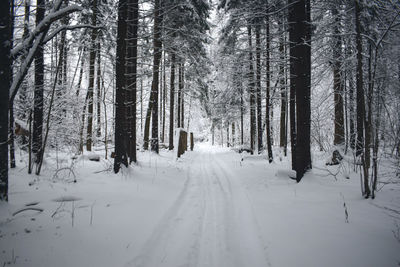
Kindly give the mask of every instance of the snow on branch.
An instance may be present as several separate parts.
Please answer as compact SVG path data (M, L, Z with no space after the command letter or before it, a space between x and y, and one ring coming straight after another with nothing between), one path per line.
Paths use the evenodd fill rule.
M37 50L40 44L43 40L45 36L45 32L41 32L35 41L24 61L23 61L17 74L14 78L12 84L10 88L10 100L11 104L14 100L20 86L23 80L26 75L29 68L33 60Z
M65 16L76 11L82 10L83 8L76 5L73 5L60 9L62 0L58 0L55 4L52 11L42 20L23 43L15 47L12 51L12 57L15 58L22 54L26 54L25 60L23 61L19 70L17 74L13 80L12 84L10 88L10 97L9 101L13 102L20 86L23 80L26 75L29 68L40 45L49 40L46 36L52 23ZM51 34L50 36L54 37L55 35Z
M43 19L23 42L12 49L11 54L12 58L15 58L24 53L24 51L31 48L35 39L43 32L47 30L52 23L69 14L77 11L81 11L83 8L76 5L72 5L59 10L55 5L54 11L52 12Z
M46 43L56 36L56 35L62 31L69 30L73 30L83 28L98 29L102 29L105 27L101 26L95 26L88 24L81 24L79 25L63 25L56 29L51 33L43 40L43 44Z

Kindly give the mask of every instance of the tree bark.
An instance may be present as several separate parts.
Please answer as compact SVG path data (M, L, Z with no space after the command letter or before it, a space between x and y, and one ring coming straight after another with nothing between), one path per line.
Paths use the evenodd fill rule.
M373 87L372 67L373 69L372 63L373 53L372 49L372 45L373 44L369 43L369 47L368 70L368 80L367 103L367 110L364 122L365 126L365 165L367 175L370 167L370 159L371 153L370 149L371 145L373 126L372 125L372 112L373 90L374 85Z
M101 107L102 97L101 78L101 51L100 53L101 45L99 40L97 43L97 77L96 81L97 93L97 109L96 113L97 117L97 123L96 137L100 138L101 136Z
M146 114L145 122L144 137L144 149L147 150L149 145L150 127L150 118L152 123L152 133L151 150L158 153L158 114L159 74L159 66L160 64L162 43L161 38L161 27L162 19L161 4L161 0L155 0L154 12L153 14L154 18L153 33L153 77L148 107Z
M126 139L126 109L125 105L126 91L126 83L125 76L126 60L125 62L126 52L127 12L127 0L119 0L118 7L117 37L116 70L116 75L115 112L115 149L114 168L114 172L118 174L121 164L128 166L127 144Z
M41 153L40 150L42 146L43 126L43 108L44 76L44 64L43 49L43 45L39 44L36 53L35 57L34 92L34 109L33 122L32 151L34 155L35 161L37 163L39 162ZM45 0L37 0L36 21L36 26L44 19L45 11Z
M166 71L166 66L165 53L164 51L164 55L163 72L163 91L162 110L162 127L161 142L164 143L165 143L165 129L166 111L166 107L167 95L166 97L167 92L167 88Z
M263 145L262 134L263 136L262 129L262 120L261 99L261 53L260 26L261 28L260 23L258 21L255 27L256 49L256 94L257 128L257 147L258 153L259 155L262 151Z
M284 35L285 34L284 30L283 23L279 23L280 36L279 37L279 53L280 57L279 68L279 79L281 100L280 121L280 147L286 151L287 141L286 117L287 109L287 90L285 80L285 53L284 44L285 40Z
M170 106L169 135L169 150L173 150L174 148L174 108L175 80L175 53L171 51L171 59L170 84Z
M240 132L240 143L242 147L244 143L244 103L243 88L241 84L240 93Z
M27 102L27 98L28 84L27 79L24 79L21 85L19 92L19 104L25 109L21 109L17 114L17 117L23 120L28 118L27 117L27 113L29 113L29 111L27 112L29 106ZM24 19L24 23L22 39L25 41L26 39L29 35L29 31L30 9L30 0L25 0L24 6L25 4ZM25 54L22 54L21 58L21 62L25 62Z
M56 96L59 104L63 108L57 110L58 114L57 115L59 120L57 123L61 124L61 119L63 115L65 115L66 110L65 107L65 88L67 80L67 44L66 31L62 31L60 41L58 44L58 48L60 64L61 71L59 71L58 78L58 88L56 88L57 92ZM62 25L66 26L69 22L68 16L64 16L61 21ZM64 0L64 7L68 6L69 0Z
M356 142L355 121L354 122L355 115L354 106L355 108L354 91L354 79L352 70L348 70L346 76L348 81L348 85L349 91L348 89L349 101L349 140L349 145L352 150L353 150L357 147L355 146ZM346 45L346 57L350 57L351 55L350 45Z
M178 85L177 104L177 128L181 128L182 127L181 122L182 121L181 118L182 96L182 83L183 85L182 78L182 63L179 63L178 66Z
M159 135L158 126L158 105L159 83L159 72L162 50L161 29L163 17L162 4L162 0L155 0L154 13L154 19L153 42L154 51L153 60L153 77L152 88L151 93L152 97L149 97L153 100L152 113L152 131L151 150L159 154L159 144L158 133Z
M296 39L294 35L295 31L295 15L294 6L289 7L288 19L289 25L288 24L289 34L289 44L290 78L290 97L289 101L290 117L290 130L291 150L292 170L296 170L296 145L297 141L296 116L296 88L294 80L295 76L295 71L296 71L294 62L295 56L294 49L296 45ZM296 1L291 0L288 4L292 4Z
M364 188L363 193L366 198L368 198L370 193L368 179L368 175L365 175L365 160L363 151L364 145L364 131L365 109L364 91L363 84L363 77L362 46L361 27L360 16L361 10L359 1L355 0L355 14L356 36L357 62L356 87L356 102L357 124L357 132L356 151L356 155L361 157L361 161L364 166Z
M81 63L79 75L77 85L76 96L78 97L80 93L81 86L83 77L83 73L85 60L84 61L85 55L85 50L86 50L84 46L82 49Z
M250 100L250 144L251 154L253 154L255 142L256 120L255 107L256 105L254 87L254 75L253 62L252 41L252 33L251 26L249 23L247 27L248 38L249 60L248 84L249 88Z
M180 86L181 96L181 128L184 128L185 126L184 122L185 114L185 89L184 91L185 87L184 85L185 83L184 77L185 65L183 60L181 67L182 68L181 73L181 82Z
M11 11L11 0L6 0L1 2L0 7L0 85L0 201L8 201L8 142L9 96L9 90L11 83L10 76L11 78L11 44L10 35L11 27L10 23Z
M144 135L143 149L146 150L148 150L149 144L150 128L150 124L152 111L153 100L152 99L152 94L150 94L149 102L148 105L148 109L147 109L145 118Z
M268 160L270 164L273 160L272 145L271 135L272 135L271 131L270 114L272 113L270 95L271 86L270 85L271 76L270 65L270 35L269 16L267 16L266 19L266 134L267 142Z
M127 88L127 94L129 95L128 104L128 116L129 138L129 162L137 162L136 143L136 111L137 89L137 41L138 33L139 11L138 0L128 0L128 18L127 25L128 29L127 36L127 72L126 76Z
M9 150L10 156L10 168L14 168L16 167L15 154L15 143L14 122L14 103L12 102L13 103L9 103L9 117L10 115L9 124L9 138L10 152ZM9 39L11 43L10 45L11 49L14 45L14 11L15 7L14 5L14 1L11 2L10 19L10 29L9 31L10 35ZM13 73L12 69L13 64L13 60L11 60L10 65L11 65L10 82L11 83L12 83L13 77Z
M311 168L310 133L311 105L311 91L310 89L311 83L310 79L311 75L311 48L310 39L311 35L310 26L310 4L309 0L289 0L289 5L292 5L289 9L289 32L291 47L290 46L291 60L291 84L294 88L296 96L296 115L297 119L296 124L297 133L296 137L295 160L296 179L299 183L306 171Z
M92 29L91 38L89 61L89 70L88 99L88 113L87 120L88 118L87 130L86 147L87 151L92 151L93 121L93 94L94 90L95 72L96 47L97 36L98 34L97 29ZM93 0L92 5L92 25L96 27L97 21L97 12L98 14L97 0Z
M335 109L334 114L335 114L334 121L334 145L340 147L344 146L344 115L343 111L344 107L343 102L343 81L341 68L342 66L342 43L340 35L341 33L339 26L340 22L339 13L336 7L332 7L332 14L335 20L333 32L333 59L334 61L332 66L333 68L333 76L334 98L334 105Z
M232 122L232 127L231 125L232 131L232 143L231 144L233 148L235 145L235 124L236 123Z

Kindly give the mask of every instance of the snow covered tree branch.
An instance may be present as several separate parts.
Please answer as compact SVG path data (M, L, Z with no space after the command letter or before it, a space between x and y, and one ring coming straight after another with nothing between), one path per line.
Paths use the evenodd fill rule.
M56 30L46 38L47 33L49 30L51 25L56 21L71 13L82 10L82 7L74 5L60 9L62 1L61 0L56 2L53 8L53 11L42 20L32 32L27 39L17 46L11 51L11 55L14 59L19 56L25 54L26 56L17 74L14 79L10 88L10 102L13 102L15 97L22 82L33 60L37 50L40 45L47 42L53 38L58 33L69 28L65 25Z

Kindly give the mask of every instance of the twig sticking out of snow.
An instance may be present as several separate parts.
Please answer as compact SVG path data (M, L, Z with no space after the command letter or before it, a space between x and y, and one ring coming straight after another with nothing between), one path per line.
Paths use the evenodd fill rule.
M345 213L345 222L348 223L349 223L349 219L348 218L349 216L346 204L344 197L342 193L339 194L342 196L343 201L343 205Z
M20 213L25 211L30 210L41 212L45 211L44 210L44 209L36 207L27 207L22 209L21 209L17 211L12 214L14 216Z
M91 209L90 222L91 227L92 226L93 220L93 209L96 202L96 201L91 205Z

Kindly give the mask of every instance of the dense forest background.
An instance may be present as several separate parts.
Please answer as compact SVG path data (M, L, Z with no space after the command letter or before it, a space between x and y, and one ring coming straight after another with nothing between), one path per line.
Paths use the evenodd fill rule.
M298 183L312 166L312 152L317 149L331 155L326 164L342 166L346 164L361 175L363 197L374 197L380 177L398 177L400 154L400 5L398 1L367 1L253 0L249 1L233 0L208 1L204 0L55 0L7 0L0 3L0 199L8 199L8 169L26 163L28 173L39 175L45 158L56 153L65 153L73 157L94 152L106 158L113 156L113 169L116 174L122 166L136 165L138 149L157 152L161 149L177 149L179 131L193 132L196 142L207 141L253 153L266 153L270 163L282 157L289 157ZM15 153L19 153L22 160L17 163Z

